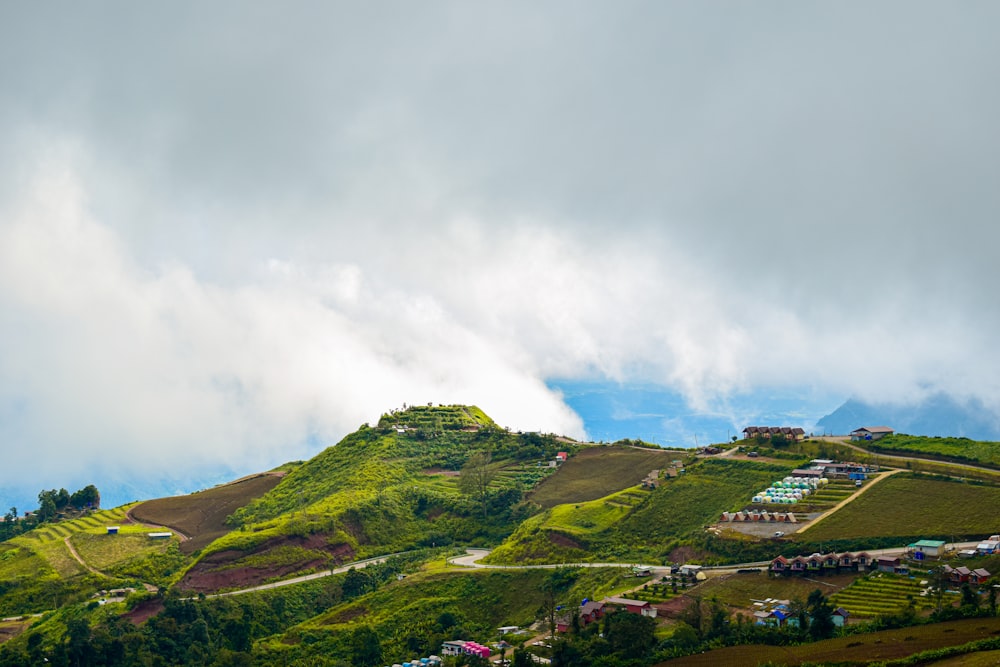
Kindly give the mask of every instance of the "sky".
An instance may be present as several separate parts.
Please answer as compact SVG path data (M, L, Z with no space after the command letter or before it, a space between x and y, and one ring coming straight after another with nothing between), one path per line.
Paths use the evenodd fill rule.
M655 387L680 395L690 410L723 413L749 396L800 393L903 402L941 391L1000 407L1000 366L992 334L1000 325L998 242L1000 238L1000 44L995 38L1000 6L991 2L503 2L251 2L3 3L0 12L0 486L81 478L97 470L175 474L222 465L249 471L304 457L403 403L477 404L503 426L586 437L585 423L553 381Z

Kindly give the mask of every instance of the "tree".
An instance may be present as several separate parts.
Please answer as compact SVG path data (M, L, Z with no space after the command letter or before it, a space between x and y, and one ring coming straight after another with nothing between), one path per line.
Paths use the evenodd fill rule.
M56 515L55 492L43 491L39 494L39 508L37 514L40 521L43 522L51 520Z
M373 667L382 661L382 650L378 635L372 628L366 625L362 625L354 630L350 639L352 658L352 665L359 667Z
M74 508L83 509L89 506L96 508L100 506L100 495L98 489L92 484L73 493L70 499L70 503Z
M495 477L497 468L492 461L492 456L489 451L484 450L472 454L461 469L459 479L459 487L461 492L479 501L481 505L484 519L488 516L488 500L489 486Z
M814 640L827 638L833 635L836 628L833 618L833 607L818 588L809 595L806 605L810 614L809 633Z
M630 659L640 658L647 654L656 644L655 632L656 622L653 618L624 611L619 611L609 615L608 630L606 637L615 653Z

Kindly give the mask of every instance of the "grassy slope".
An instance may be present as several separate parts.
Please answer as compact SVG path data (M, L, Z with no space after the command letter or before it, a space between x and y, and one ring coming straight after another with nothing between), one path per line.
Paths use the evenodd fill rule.
M839 638L793 646L744 645L720 649L661 663L655 667L715 667L722 664L728 667L754 667L767 662L779 665L799 665L804 663L865 664L872 661L900 658L926 650L959 645L989 637L1000 630L1000 617L962 620Z
M651 470L667 468L673 460L685 458L687 452L603 446L584 448L562 465L558 473L544 481L530 494L529 499L544 508L567 503L577 503L602 498L617 491L639 484Z
M525 626L535 621L544 602L543 583L553 574L551 570L504 571L476 570L455 570L450 572L430 572L414 575L350 602L334 606L327 612L292 630L280 641L273 641L263 648L265 652L274 651L273 662L279 662L279 656L301 659L310 653L309 644L321 645L332 655L346 649L349 634L360 622L372 626L382 639L384 663L410 659L416 653L406 647L408 637L426 639L441 631L435 628L437 618L444 612L452 613L457 623L446 638L474 639L483 642L496 640L496 627L507 625ZM620 569L579 568L567 571L572 584L556 598L560 605L577 605L584 597L599 598L622 591L635 581ZM301 645L288 647L285 641Z
M812 529L807 528L799 534L801 538L813 541L843 538L857 538L873 536L895 536L908 537L917 535L954 537L969 536L976 537L996 532L996 523L993 514L979 509L1000 507L1000 487L975 485L954 481L921 478L898 474L884 480Z
M982 441L974 441L967 438L917 436L902 434L896 434L877 441L861 443L866 447L874 451L881 451L905 454L928 455L963 462L984 464L989 466L1000 467L1000 442Z
M624 508L619 494L596 501L552 508L521 525L514 534L491 554L489 562L504 563L529 562L563 562L580 559L598 561L607 559L664 560L677 539L701 531L704 526L713 523L722 512L744 506L758 487L786 474L790 467L767 463L710 459L688 467L685 475L667 481L656 491L631 491L642 499Z
M753 600L762 600L768 598L796 600L805 600L812 591L818 588L827 596L853 583L858 575L846 574L823 576L823 584L819 584L804 577L773 577L764 571L756 573L730 574L711 578L698 587L698 594L706 599L717 599L727 605L742 608L750 608Z
M365 426L291 471L276 487L233 514L234 521L243 525L204 548L182 585L229 587L243 585L245 577L257 577L269 567L280 568L282 576L295 571L305 572L347 560L437 544L498 542L513 530L518 520L509 508L547 472L537 466L538 461L565 447L549 436L510 433L498 427L477 408L462 406L416 407L383 416L376 428ZM480 450L492 450L496 475L489 488L495 502L484 521L478 501L458 492L457 480L438 471L456 474L471 454ZM303 557L300 570L289 570L292 550L297 548ZM227 571L233 580L227 583L215 575Z

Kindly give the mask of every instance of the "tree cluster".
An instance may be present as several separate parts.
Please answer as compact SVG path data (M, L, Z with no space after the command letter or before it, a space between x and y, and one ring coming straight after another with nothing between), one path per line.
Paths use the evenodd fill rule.
M28 514L24 517L19 517L17 507L11 507L7 513L3 515L3 520L0 524L0 542L28 531L43 523L55 520L59 514L72 510L80 511L99 508L100 504L100 494L95 485L89 485L71 494L65 488L48 490L42 490L38 495L39 506L37 510Z

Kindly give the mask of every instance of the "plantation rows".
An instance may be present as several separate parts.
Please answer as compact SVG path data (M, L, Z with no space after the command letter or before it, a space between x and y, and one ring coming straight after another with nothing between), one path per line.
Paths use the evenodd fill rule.
M860 578L846 588L831 596L831 602L846 609L857 617L871 617L879 615L896 613L908 606L912 602L917 610L933 607L933 600L928 596L920 596L923 589L917 580L906 577L884 574L880 573L869 577Z

